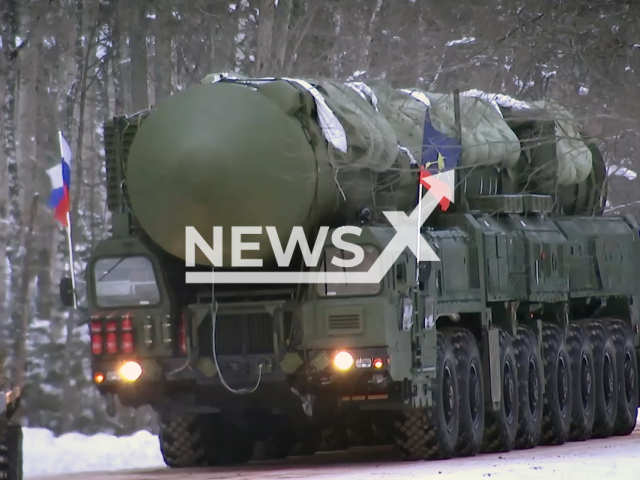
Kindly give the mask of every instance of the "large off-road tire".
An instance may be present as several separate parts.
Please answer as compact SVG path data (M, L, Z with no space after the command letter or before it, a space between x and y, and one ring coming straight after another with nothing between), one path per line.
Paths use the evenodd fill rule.
M349 438L348 431L344 424L342 422L331 425L324 429L322 442L320 446L320 451L329 452L345 450L349 449Z
M199 415L192 414L170 415L161 415L159 417L159 436L161 453L167 466L174 468L179 467L183 467L206 466L208 462L206 432L203 432L199 421Z
M539 350L537 337L531 329L525 326L519 326L514 342L515 355L518 366L519 396L519 426L514 449L528 449L537 446L541 435L543 411L543 365Z
M542 329L542 352L545 382L543 400L544 405L543 412L542 432L540 443L544 445L560 445L567 441L570 431L572 408L572 396L570 362L564 340L564 334L558 326L548 323L544 323Z
M501 330L499 340L501 375L501 399L498 411L487 411L485 415L485 426L481 451L485 453L496 452L504 452L512 450L515 444L518 428L519 405L517 364L512 336Z
M612 435L614 430L618 407L618 391L617 358L613 342L606 330L604 323L598 320L591 320L584 323L583 327L589 336L593 349L595 376L596 410L592 438L606 438Z
M295 433L296 443L288 456L306 456L313 455L320 450L322 442L323 430L322 425L312 419L312 418L304 416L292 418L292 426Z
M280 416L273 425L273 430L269 436L262 442L263 452L266 459L284 459L290 455L297 443L297 439L293 428L289 419L284 416Z
M179 467L187 467L229 465L248 462L253 454L255 440L246 429L236 427L226 424L218 414L186 414L172 415L160 414L159 419L160 432L159 436L161 452L167 466L174 468Z
M21 425L10 424L0 428L0 478L7 480L23 480L23 434Z
M459 395L459 421L460 425L456 449L457 456L472 456L479 453L482 443L485 419L484 388L482 369L482 363L476 339L469 330L462 328L450 328L443 332L452 346L456 361Z
M617 319L610 319L606 323L608 333L614 344L616 352L619 390L618 391L618 409L613 434L620 436L629 435L636 427L639 400L638 383L638 365L636 352L633 341L633 335L630 327L622 321Z
M428 459L446 459L454 457L459 429L459 398L455 359L451 346L442 334L438 332L437 337L437 361L436 365L437 377L433 384L432 396L433 402L432 406L416 407L398 413L399 417L395 423L396 445L405 459L417 460Z
M572 386L572 421L568 441L583 441L590 438L593 430L595 415L596 398L594 361L591 342L580 325L572 322L568 327L566 343L571 364Z

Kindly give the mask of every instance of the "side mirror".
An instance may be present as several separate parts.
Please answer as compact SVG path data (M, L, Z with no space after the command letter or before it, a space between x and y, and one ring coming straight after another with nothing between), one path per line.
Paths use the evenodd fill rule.
M74 304L74 296L73 283L71 278L66 277L61 279L59 286L59 293L61 301L64 307L72 307Z

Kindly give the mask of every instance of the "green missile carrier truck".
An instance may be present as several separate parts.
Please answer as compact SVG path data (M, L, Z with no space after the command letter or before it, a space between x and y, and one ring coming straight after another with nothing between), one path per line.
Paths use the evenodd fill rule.
M94 379L101 393L128 406L150 405L160 414L160 447L169 466L216 465L249 461L256 441L263 441L273 458L317 450L322 428L359 430L360 442L393 441L406 458L439 459L629 434L635 426L638 402L640 227L633 218L602 216L607 191L604 158L566 110L553 101L525 102L475 91L444 93L394 89L384 84L212 75L145 112L116 117L105 125L107 201L111 217L111 236L96 245L86 270ZM60 284L63 301L70 304L69 280Z

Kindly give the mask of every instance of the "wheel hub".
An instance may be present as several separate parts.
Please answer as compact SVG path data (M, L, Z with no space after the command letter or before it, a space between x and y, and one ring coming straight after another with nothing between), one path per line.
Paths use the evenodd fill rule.
M448 431L452 431L453 427L454 411L455 400L452 376L449 366L444 368L443 385L443 392L445 396L443 404L444 416Z
M592 388L592 378L590 368L589 360L586 355L582 355L581 362L581 369L582 403L585 410L589 407L589 398Z
M635 387L635 383L636 379L635 370L636 370L631 354L627 351L625 355L625 375L626 397L627 404L633 403L633 394Z
M565 358L560 357L558 363L558 400L561 412L565 413L566 409L566 404L569 391L569 383L566 365L564 359Z
M538 376L537 367L534 361L530 359L529 366L529 376L528 381L529 389L529 402L530 412L533 418L535 414L539 400L538 383Z
M472 365L469 377L469 396L470 408L472 420L474 425L477 426L479 421L480 397L480 388L478 374L476 367Z
M614 389L614 384L612 363L609 354L605 354L604 362L603 375L603 385L605 400L605 404L607 408L607 411L611 411L613 404L612 400Z
M513 406L515 393L515 389L513 380L512 376L512 372L510 364L506 363L504 369L504 381L503 385L504 405L505 413L510 423L513 418Z

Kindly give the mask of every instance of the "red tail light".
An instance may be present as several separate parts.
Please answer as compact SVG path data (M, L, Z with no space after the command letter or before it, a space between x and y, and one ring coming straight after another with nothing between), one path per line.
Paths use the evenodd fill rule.
M92 321L90 325L92 352L93 355L100 355L104 353L115 354L119 352L129 354L134 352L133 320L129 314L125 314L119 322L116 320L110 320L105 324L101 321ZM104 349L106 342L106 350ZM117 329L120 325L120 330Z
M187 315L183 313L179 321L178 330L178 340L179 354L184 355L188 354L187 353L186 333Z
M107 353L116 353L117 351L117 335L114 333L108 333L106 337L107 351Z
M133 330L133 325L131 317L129 315L125 315L122 319L121 326L121 328L123 332L129 332Z
M102 354L103 350L103 341L102 330L103 324L99 321L94 321L90 323L91 341L91 347L93 355L98 355Z
M102 333L102 322L98 321L93 321L92 323L91 321L90 329L91 333Z
M134 349L133 334L132 332L124 332L122 335L122 352L125 353L133 353Z
M102 354L103 346L103 339L102 335L98 333L99 334L93 334L91 335L92 347L92 354L94 355L98 355Z

